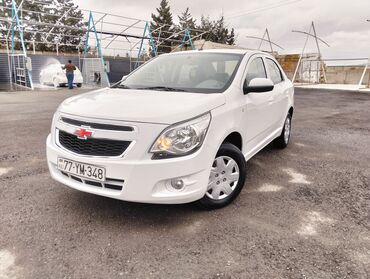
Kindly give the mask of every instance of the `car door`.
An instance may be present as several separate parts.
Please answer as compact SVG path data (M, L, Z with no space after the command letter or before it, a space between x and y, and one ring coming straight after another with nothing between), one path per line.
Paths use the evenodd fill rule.
M282 129L282 123L284 123L288 110L288 96L286 92L287 88L286 87L285 80L284 76L277 63L272 58L265 56L264 58L268 76L274 83L274 88L270 97L269 101L271 106L272 128L272 132Z
M271 102L270 102L273 92L254 93L250 92L244 96L245 107L243 121L243 127L245 143L248 153L254 154L254 151L259 149L264 143L271 130L271 123L272 117L270 116L271 106ZM246 68L244 83L248 85L253 78L267 78L267 73L263 57L259 55L256 55L251 57Z

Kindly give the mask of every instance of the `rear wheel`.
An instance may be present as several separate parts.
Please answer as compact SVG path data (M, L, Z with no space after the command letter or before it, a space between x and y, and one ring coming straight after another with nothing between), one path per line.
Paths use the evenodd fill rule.
M55 88L59 87L59 83L55 77L53 80L53 84L54 88Z
M282 149L287 147L289 143L291 134L291 120L292 118L290 113L289 112L284 123L284 126L281 134L277 139L276 137L275 143L277 147Z
M209 209L214 209L221 208L229 204L238 196L244 185L246 176L246 164L245 159L241 151L235 146L229 143L223 143L220 148L213 163L209 179L207 191L204 197L197 202L203 207Z

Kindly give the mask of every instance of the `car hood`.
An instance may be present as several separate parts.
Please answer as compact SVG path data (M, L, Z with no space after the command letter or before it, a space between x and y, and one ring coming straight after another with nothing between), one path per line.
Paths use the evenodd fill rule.
M95 91L75 96L64 101L59 108L59 111L63 113L92 118L120 120L134 122L142 122L164 124L171 124L189 119L198 116L224 104L225 104L225 97L221 94L206 94L179 92L144 90L122 89L105 88Z

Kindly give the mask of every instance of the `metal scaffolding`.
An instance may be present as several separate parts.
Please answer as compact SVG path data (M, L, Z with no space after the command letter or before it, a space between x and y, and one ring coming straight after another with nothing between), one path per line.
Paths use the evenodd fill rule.
M268 28L266 28L262 37L250 36L246 36L246 38L261 40L260 41L259 45L257 49L260 50L261 50L263 43L266 42L269 44L271 54L275 53L274 52L273 46L275 46L282 50L284 50L284 48L277 44L272 41L271 40Z
M26 46L24 40L24 29L21 23L18 13L18 8L16 4L15 0L12 0L11 9L12 12L10 29L9 27L8 31L8 35L6 39L8 56L9 73L11 84L17 84L18 86L27 87L33 89L32 74L32 66L31 68L29 57L27 57L27 51ZM21 52L16 53L15 46L15 42L17 36L21 43ZM10 33L11 35L11 46L9 51L8 42L8 38ZM23 0L21 4L22 6Z
M194 49L193 40L197 38L201 38L207 33L201 30L191 29L178 30L178 28L164 28L169 26L163 25L154 30L150 29L150 22L146 20L90 10L80 9L85 19L83 28L61 23L66 19L82 20L70 14L71 6L62 6L66 11L61 15L44 12L23 9L24 3L28 2L38 5L52 5L53 1L22 0L19 6L12 0L12 7L3 7L12 13L12 17L0 17L0 21L7 26L8 32L6 38L0 39L6 44L9 55L9 60L17 62L17 56L23 57L20 62L25 70L18 73L27 76L25 85L23 80L23 85L33 89L32 78L32 68L27 56L28 52L36 53L37 45L55 46L55 52L59 56L61 47L75 48L79 55L83 49L83 58L100 58L103 66L105 64L104 56L119 57L126 57L130 59L130 71L150 58L159 54L158 46L171 48L167 52L182 49L185 44ZM80 36L67 33L58 33L60 29L68 31L78 31L85 35ZM17 70L10 69L11 75L11 83L16 83ZM38 14L38 22L22 15L26 14ZM40 19L44 16L55 18L52 22L46 22ZM75 39L76 43L62 42L63 38ZM35 30L34 27L47 27L45 31ZM32 34L31 39L25 39L23 34ZM36 35L42 39L35 40ZM11 64L20 66L15 62ZM28 63L29 69L25 68ZM155 38L154 34L159 34ZM22 59L26 62L22 64ZM170 29L174 31L165 31Z
M306 36L306 39L301 53L293 76L292 81L295 82L295 81L300 69L301 71L301 76L303 71L303 60L309 38L314 37L317 50L317 57L309 58L307 59L308 65L307 71L309 76L308 79L309 84L314 76L315 82L318 83L321 81L321 72L323 75L323 79L325 83L327 82L325 66L323 59L322 61L322 56L320 46L320 42L329 47L331 46L322 39L317 36L316 29L313 21L312 21L308 32L302 31L292 30L292 32L302 34Z

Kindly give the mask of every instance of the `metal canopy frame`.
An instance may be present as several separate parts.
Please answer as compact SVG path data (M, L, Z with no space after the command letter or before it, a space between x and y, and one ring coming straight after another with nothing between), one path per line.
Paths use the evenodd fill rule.
M258 47L258 50L262 50L261 49L263 42L265 42L269 43L270 49L272 54L273 53L274 53L273 45L277 47L282 50L284 50L284 48L276 43L272 42L270 36L268 28L266 28L262 37L250 36L246 36L246 38L248 38L260 40L260 43Z
M15 0L12 0L12 7L11 5L12 16L11 25L8 31L8 34L11 33L11 48L9 52L8 43L8 37L6 38L8 55L9 68L10 78L10 83L13 84L13 82L19 86L23 86L28 88L27 78L31 89L34 89L32 80L32 76L31 69L27 69L28 63L27 51L24 40L23 26L22 25L18 13L19 9L16 4ZM18 33L21 44L21 54L17 54L15 50L15 39ZM21 69L20 57L23 57L23 66ZM24 1L22 0L20 7L22 6ZM14 65L19 65L16 69ZM22 78L18 79L18 74ZM19 80L20 84L17 84Z
M311 37L315 39L316 46L318 53L318 61L320 65L319 67L319 71L321 71L322 69L325 84L327 82L326 73L325 67L322 58L320 46L319 42L323 43L327 46L330 47L330 45L322 39L317 36L315 25L313 21L312 21L308 32L295 30L292 30L292 32L302 34L306 36L306 39L301 53L292 79L293 83L294 83L300 67L307 45L309 38ZM318 81L320 81L320 77L319 76Z
M96 27L96 22L95 24L92 12L90 12L89 17L88 26L86 34L86 37L84 51L84 59L86 59L88 55L89 46L90 30L92 30L94 34L95 38L96 47L98 50L98 58L100 58L102 66L104 70L104 74L108 83L109 87L110 85L109 80L105 65L104 57L102 52L100 40L98 35Z
M202 30L192 29L188 28L183 30L179 30L173 26L163 25L154 30L151 30L149 21L136 18L90 10L80 9L84 15L86 27L79 28L75 26L63 24L63 19L80 19L70 14L72 9L70 6L64 5L57 6L67 8L63 15L58 15L44 11L33 11L29 9L23 9L24 3L28 2L39 5L53 5L53 0L22 0L18 7L15 0L12 0L12 7L5 7L3 9L12 10L12 18L4 16L0 17L0 21L6 24L8 31L7 36L0 40L6 43L8 54L8 59L11 60L15 53L20 53L27 58L27 52L31 50L35 55L36 51L36 45L41 44L55 46L56 53L59 55L59 46L75 47L79 54L82 49L84 58L89 55L89 45L95 45L97 51L97 55L105 65L104 56L120 57L125 56L129 57L131 70L132 59L134 56L135 68L139 65L142 56L143 52L150 50L151 57L161 54L158 50L158 46L167 47L171 48L169 52L178 50L182 50L185 44L189 44L193 50L195 48L193 42L195 38L202 38L204 34L209 33ZM60 28L65 30L82 31L85 35L81 36L70 34L63 34L54 32ZM29 14L32 13L38 15L40 20L34 20L23 17L23 13ZM52 23L42 21L42 16L55 17ZM62 38L71 38L78 39L77 43L71 42L62 42ZM32 29L32 26L40 26L49 27L46 31ZM28 78L33 90L32 75L31 71L28 71ZM33 34L32 39L25 39L24 34ZM41 40L34 39L36 34L41 35ZM19 43L21 50L16 50L16 43ZM164 45L164 42L171 42L171 46ZM155 38L153 34L160 34ZM148 49L144 46L148 42ZM166 27L171 27L169 32ZM197 35L192 38L192 33Z
M158 55L157 48L157 47L153 38L149 23L147 21L144 28L144 30L143 35L141 40L139 50L137 55L137 59L135 65L135 67L136 69L140 62L140 58L141 54L142 54L144 41L148 33L149 38L149 42L151 46L151 52L156 56Z
M90 20L90 13L95 18L94 23L96 32L100 41L100 45L105 54L112 56L121 55L125 52L131 56L140 56L140 52L143 51L143 47L139 47L142 42L148 40L152 50L157 50L159 47L153 47L153 44L157 45L162 40L181 45L185 43L178 38L176 33L186 33L186 42L192 43L191 33L197 34L202 33L208 33L201 30L193 29L186 29L179 32L163 30L166 25L162 25L156 30L151 30L147 20L96 11L92 11L84 9L79 9L84 13L87 24ZM74 19L80 19L71 15L70 16L71 6L62 5L59 7L67 7L66 11L62 16L51 13L38 11L34 11L22 8L23 4L28 1L34 4L43 5L54 4L51 0L40 1L34 0L23 0L18 8L18 13L19 25L23 27L24 33L41 34L42 40L25 40L22 38L14 38L14 40L25 44L31 44L35 53L35 45L42 44L56 45L58 55L58 46L74 46L78 49L83 49L83 37L66 34L57 34L53 31L57 28L62 28L66 30L70 30L83 31L83 33L95 33L94 30L87 28L78 28L74 26L63 25L61 20L69 18ZM31 13L43 16L55 17L55 23L44 22L22 18L23 12ZM74 38L81 38L80 42L75 44L60 43L60 39L65 37ZM43 31L33 30L29 28L31 26L43 26L50 27L49 31ZM0 21L7 23L10 27L13 24L14 18L0 17ZM154 39L152 34L159 31L159 34L166 34L165 39L159 37ZM60 35L59 40L55 41L50 39L51 35ZM9 39L13 34L8 33L7 39ZM160 54L158 51L151 54L154 55ZM92 40L96 40L96 36L93 36ZM9 7L3 7L6 9L13 9ZM6 42L6 39L1 40Z
M180 46L181 51L185 43L189 42L192 49L194 50L194 46L191 35L190 31L187 28L184 33L184 36L182 42Z

